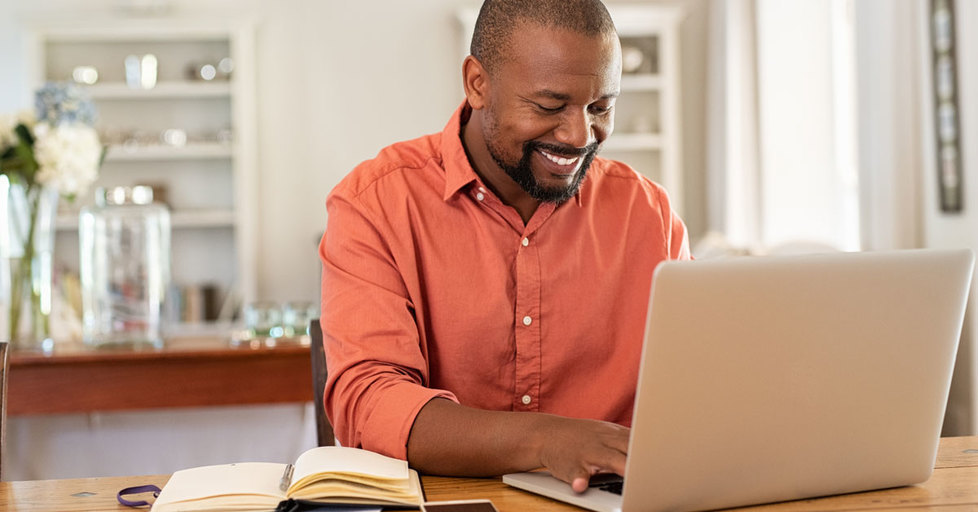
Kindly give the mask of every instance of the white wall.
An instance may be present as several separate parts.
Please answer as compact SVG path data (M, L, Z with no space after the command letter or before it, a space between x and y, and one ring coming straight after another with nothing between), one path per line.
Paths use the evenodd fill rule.
M318 299L319 265L315 248L326 221L324 202L327 192L360 161L373 157L381 148L393 142L440 130L461 99L460 70L454 8L475 3L467 0L428 0L424 2L375 1L371 2L318 2L292 0L262 4L258 42L260 153L260 189L265 200L260 223L259 296L282 300L294 297Z

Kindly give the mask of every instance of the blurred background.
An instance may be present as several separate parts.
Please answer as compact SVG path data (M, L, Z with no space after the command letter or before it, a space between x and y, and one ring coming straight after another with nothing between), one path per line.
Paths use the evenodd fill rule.
M240 323L242 309L253 302L318 302L320 270L316 247L326 224L325 196L353 167L391 143L440 130L463 98L459 77L478 0L192 0L0 0L0 114L31 108L34 89L50 79L88 84L99 110L98 131L110 148L96 185L151 185L172 213L173 287L184 300L210 293L212 304L195 313L171 312L175 326ZM978 90L978 3L945 0L607 0L624 42L625 72L615 134L603 151L666 185L687 225L695 256L978 246L978 134L978 100L968 92ZM249 459L285 461L313 443L309 407L272 406L220 410L14 417L9 427L7 479L158 473L240 456L232 439L263 439ZM978 433L978 391L973 312L969 309L944 432L961 435ZM139 463L112 457L65 464L63 453L108 453L158 437L199 438L201 447L182 454L143 451ZM60 274L70 276L78 271L77 209L92 202L91 192L59 210L55 258ZM160 426L175 414L189 430L183 434ZM227 437L227 421L234 422L240 438Z

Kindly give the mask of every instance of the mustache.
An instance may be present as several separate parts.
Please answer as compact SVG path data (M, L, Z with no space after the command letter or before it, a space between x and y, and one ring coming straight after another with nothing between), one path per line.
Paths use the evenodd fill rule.
M568 158L583 157L596 152L599 146L598 142L594 142L582 148L576 148L572 146L560 145L553 144L535 141L527 141L524 145L524 152L527 153L537 150L542 150L553 155Z

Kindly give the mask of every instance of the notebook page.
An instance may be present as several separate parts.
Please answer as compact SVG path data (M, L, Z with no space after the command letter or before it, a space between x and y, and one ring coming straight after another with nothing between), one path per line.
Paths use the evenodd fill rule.
M403 480L408 478L408 463L404 461L388 457L362 449L334 446L326 446L312 449L300 455L296 461L293 477L293 483L313 474L324 473L333 473L366 475L379 480Z
M275 500L284 499L284 494L279 487L286 464L260 463L242 463L206 466L175 471L155 502L156 507L169 503L198 500L209 497L231 495L254 495L274 497Z

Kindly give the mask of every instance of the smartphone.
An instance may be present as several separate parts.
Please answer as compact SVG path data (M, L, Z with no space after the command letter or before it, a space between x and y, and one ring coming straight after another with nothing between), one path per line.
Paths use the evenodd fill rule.
M474 500L464 500L450 501L428 502L421 504L421 512L499 512L489 499L476 499Z

